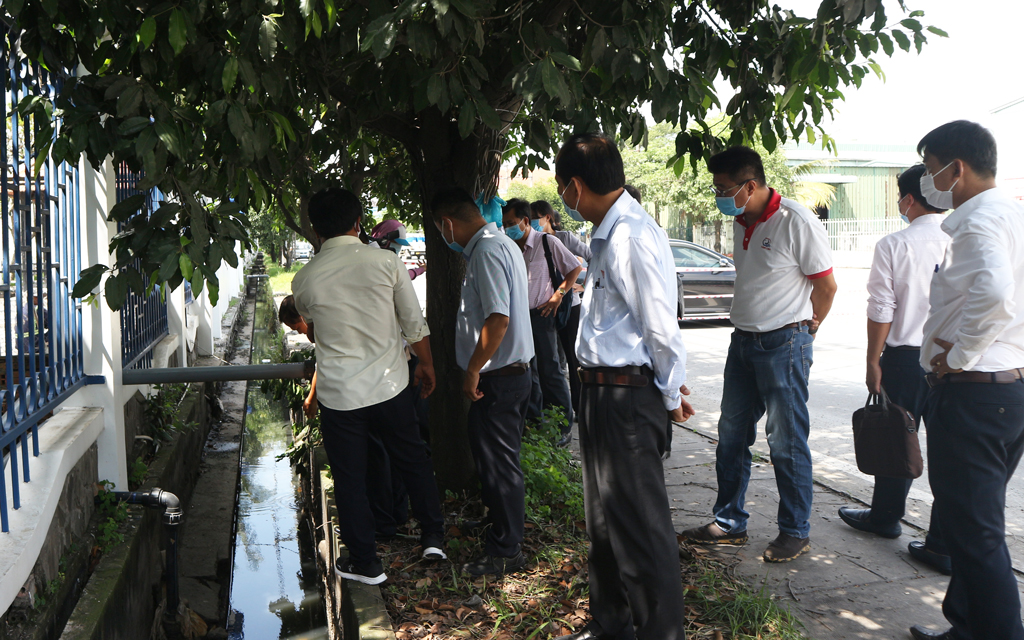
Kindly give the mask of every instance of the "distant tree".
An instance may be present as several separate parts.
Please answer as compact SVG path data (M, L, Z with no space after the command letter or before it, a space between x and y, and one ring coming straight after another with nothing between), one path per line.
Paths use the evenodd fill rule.
M590 226L586 223L578 222L568 216L559 196L557 184L554 176L544 180L536 181L531 187L522 182L515 181L510 184L506 199L521 198L531 202L539 200L544 200L550 203L555 210L561 214L561 222L564 229L575 232L582 228Z
M84 73L65 77L57 100L28 100L20 107L39 130L37 153L74 161L84 153L95 166L110 157L142 170L171 200L146 221L135 199L118 204L110 213L128 229L111 243L115 264L103 287L108 304L120 308L128 289L142 290L145 276L174 288L188 278L197 292L206 282L215 298L217 266L233 259L237 242L248 242L246 214L276 200L288 226L309 237L302 220L303 199L317 185L318 169L412 217L442 188L457 184L475 193L493 194L501 161L511 159L524 168L544 167L567 132L600 129L636 144L648 133L642 106L646 104L655 119L684 129L675 139L676 162L696 162L725 145L760 137L767 150L792 137L832 145L822 126L845 87L858 86L869 72L882 73L873 56L924 45L927 30L900 0L823 0L815 17L805 19L764 0L623 0L212 0L137 0L5 0L0 11L7 56L23 56L55 74L81 67ZM470 478L460 374L454 362L454 326L464 260L448 251L433 226L427 224L428 310L439 383L431 409L432 431L445 446L435 450L442 486L464 488ZM75 295L87 295L102 281L106 267L85 269ZM717 136L708 124L722 110L730 119L729 130ZM717 95L718 79L726 81L732 97ZM902 13L890 21L884 6Z

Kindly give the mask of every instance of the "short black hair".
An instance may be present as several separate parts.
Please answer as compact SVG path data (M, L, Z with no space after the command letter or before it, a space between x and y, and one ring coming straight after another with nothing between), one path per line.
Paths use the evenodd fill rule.
M444 188L438 191L431 200L430 215L433 219L438 220L444 215L464 222L470 222L478 218L482 218L479 208L470 194L463 187L454 186Z
M605 195L623 187L625 183L623 163L618 147L612 139L604 135L595 133L585 133L571 136L561 147L556 157L555 166L556 175L566 186L573 177L579 178L592 191L598 195Z
M519 219L525 219L529 220L531 217L531 206L525 199L513 198L506 203L502 210L503 215L509 211Z
M635 199L638 203L642 203L642 197L641 192L637 188L630 184L626 184L623 188L629 195Z
M996 142L990 131L979 124L964 120L957 120L937 127L924 136L917 145L917 152L923 157L926 153L935 157L941 164L946 165L958 159L971 167L974 172L987 177L995 177L997 168L997 149Z
M289 295L282 300L280 305L278 317L280 322L287 325L292 325L298 323L302 318L297 309L293 295Z
M766 185L766 178L762 160L759 154L751 148L744 146L734 146L710 157L707 162L708 171L712 174L727 174L733 182L738 183L748 180L753 180L762 185Z
M907 195L911 195L917 203L921 204L925 209L934 213L938 213L944 211L931 205L922 194L920 187L920 179L926 171L925 165L921 164L916 164L898 175L897 180L900 199Z
M311 197L308 203L308 213L311 224L316 234L325 239L342 235L351 231L362 216L362 204L357 196L349 190L338 187L331 187L318 192Z

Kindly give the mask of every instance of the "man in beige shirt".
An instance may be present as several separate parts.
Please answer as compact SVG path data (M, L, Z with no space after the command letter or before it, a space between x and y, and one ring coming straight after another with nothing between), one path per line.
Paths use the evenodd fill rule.
M367 442L370 431L379 435L409 491L415 517L421 522L423 554L426 559L443 559L443 519L431 462L419 431L402 339L406 340L420 360L414 375L422 385L424 398L436 386L426 324L406 269L396 254L364 245L359 238L362 207L358 198L346 189L330 188L313 195L308 206L311 225L322 241L321 250L295 277L292 286L297 312L316 325L317 397L321 415L321 430L335 485L335 497L341 517L341 538L351 553L348 561L335 567L340 576L368 584L378 584L387 579L375 549L374 520L366 490Z

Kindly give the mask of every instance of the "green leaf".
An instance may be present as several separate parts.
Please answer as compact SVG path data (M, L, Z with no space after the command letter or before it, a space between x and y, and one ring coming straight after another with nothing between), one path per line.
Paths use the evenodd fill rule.
M179 132L177 128L173 122L163 121L158 121L154 124L157 135L168 151L180 157L184 157L184 151L180 143Z
M947 38L949 37L947 32L937 27L932 26L928 26L927 29L930 32L941 37Z
M156 37L156 19L152 16L150 16L143 20L138 33L139 41L143 50L148 49Z
M264 15L259 31L259 48L261 55L266 62L271 62L276 54L278 44L277 31L277 24L275 19Z
M43 0L42 3L44 10L50 18L54 18L57 16L58 8L58 0Z
M11 16L17 17L21 12L23 8L24 4L24 0L4 0L4 8L9 12Z
M132 136L151 124L151 120L149 117L141 116L137 116L135 117L131 117L121 122L121 123L118 127L118 133L123 136L128 137Z
M476 121L476 110L472 102L466 101L461 107L458 122L458 127L461 138L465 139L470 135L475 127Z
M308 19L313 12L316 4L316 0L299 0L299 6L301 15L304 19Z
M178 260L180 273L187 280L191 280L194 272L194 266L192 261L188 254L184 252L179 254Z
M199 270L195 270L190 278L190 282L194 295L198 295L202 292L205 280L201 271Z
M604 54L607 48L607 35L604 29L598 29L594 37L591 49L591 58L595 63L600 61Z
M472 0L450 0L450 5L467 17L471 18L475 18L479 16L478 5L479 3Z
M570 100L570 94L568 88L562 75L556 68L552 59L550 57L542 63L542 81L546 92L553 98L557 98L561 101L562 105L568 107Z
M792 84L787 90L783 96L780 106L781 109L785 110L801 88L800 84Z
M441 99L442 92L444 91L444 78L439 75L433 75L428 79L427 88L427 96L430 103L434 105L438 105Z
M905 33L899 30L893 30L892 35L901 49L905 51L909 51L911 44L909 39Z
M442 16L447 13L450 5L449 0L431 0L431 3L434 9L438 16Z
M119 202L112 207L106 220L110 221L123 222L138 212L146 201L147 194L141 193L129 197Z
M574 57L566 53L556 51L551 53L552 58L561 65L574 71L581 71L580 61Z
M219 287L215 285L212 282L208 284L208 295L211 305L215 306L218 304L219 296Z
M168 33L168 38L176 56L181 53L187 42L187 30L183 10L175 8L171 13L169 20Z
M910 29L913 31L921 31L922 27L921 23L917 20L910 18L900 20L900 24L906 28Z
M84 269L80 273L79 279L74 286L71 295L74 298L82 298L90 294L99 284L103 275L108 269L107 265L97 264Z
M127 282L126 278L119 274L110 276L107 280L104 287L104 293L108 307L114 310L119 310L123 305L127 295Z
M236 82L239 68L237 58L234 56L230 56L225 62L224 68L222 74L222 82L224 90L227 94L231 92Z
M887 56L891 57L894 52L894 45L892 39L888 35L884 33L878 34L878 38L881 44L883 50Z
M485 101L476 103L477 110L481 119L485 125L495 130L501 130L503 126L501 119L493 107Z
M142 87L137 84L132 84L122 91L117 100L116 107L116 112L118 117L125 117L137 112L142 103L143 95Z
M657 80L662 87L666 86L668 82L668 71L663 57L656 50L651 59L653 72Z

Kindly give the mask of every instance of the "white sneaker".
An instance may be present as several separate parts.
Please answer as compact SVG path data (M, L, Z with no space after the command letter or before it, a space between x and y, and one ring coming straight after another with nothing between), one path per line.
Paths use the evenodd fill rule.
M349 562L338 559L335 564L335 571L340 577L369 585L377 585L386 581L387 577L379 563L375 566L365 567L357 567Z

